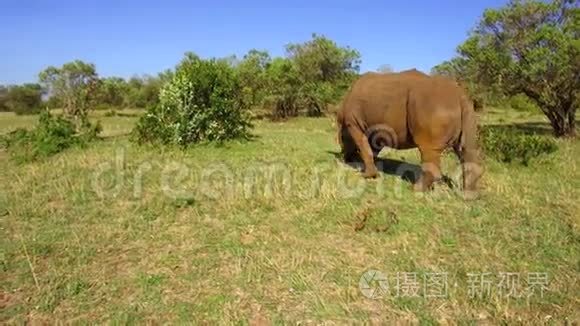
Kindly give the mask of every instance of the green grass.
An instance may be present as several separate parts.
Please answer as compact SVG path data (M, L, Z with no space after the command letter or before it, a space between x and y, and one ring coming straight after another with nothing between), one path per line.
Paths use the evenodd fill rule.
M219 146L199 146L186 150L135 146L126 137L136 118L100 116L106 138L87 149L72 149L35 164L16 164L0 151L0 323L46 322L169 323L183 322L233 324L286 323L391 323L407 321L428 325L442 323L478 324L555 323L579 321L578 303L580 263L579 203L580 193L580 141L558 141L559 150L549 157L538 159L527 167L486 160L480 199L466 202L445 185L439 185L434 192L421 196L412 193L410 185L393 175L383 175L377 180L364 181L357 171L337 161L333 153L338 151L331 118L301 119L278 123L256 121L256 140ZM395 277L398 272L417 273L420 283L425 274L447 272L448 298L424 297L422 284L419 298L396 296ZM521 287L525 287L529 271L546 273L550 279L543 297L508 298L496 288L501 272L519 273ZM358 285L362 275L369 269L383 271L389 282L389 295L375 299L364 298ZM494 287L489 297L470 299L467 273L490 272ZM485 124L543 122L542 117L492 111L481 117ZM1 114L0 134L18 126L32 126L34 118ZM419 164L417 150L386 152L384 156ZM452 155L444 156L444 171L454 176L458 164Z

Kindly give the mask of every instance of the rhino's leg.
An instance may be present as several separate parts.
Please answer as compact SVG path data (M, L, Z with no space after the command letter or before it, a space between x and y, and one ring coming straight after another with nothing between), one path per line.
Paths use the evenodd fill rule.
M340 141L343 158L344 162L348 163L359 162L361 161L356 145L353 140L347 129L346 128L340 132Z
M364 170L363 177L368 178L374 178L378 176L378 171L374 163L373 152L370 146L367 138L365 134L358 127L353 125L348 125L348 131L355 143L359 151L360 156L364 163Z
M459 160L462 167L463 190L467 198L475 198L477 195L477 183L481 177L483 173L483 169L480 163L479 156L477 150L466 148L462 148L458 145L454 146L454 151Z
M414 191L425 191L430 190L434 182L441 180L442 176L440 166L440 160L442 151L439 149L435 149L425 146L418 146L421 154L422 167L421 165L422 173L419 179L415 182L414 187Z

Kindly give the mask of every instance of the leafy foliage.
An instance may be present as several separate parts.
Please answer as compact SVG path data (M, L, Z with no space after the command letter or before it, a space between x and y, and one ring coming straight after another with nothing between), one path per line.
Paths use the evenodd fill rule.
M129 79L126 83L126 90L124 97L123 106L134 108L148 108L157 105L159 102L159 93L164 84L171 80L172 72L167 71L162 73L161 73L156 77L147 75L142 77L135 76Z
M140 119L133 133L133 139L140 143L149 142L186 146L190 144L211 141L221 142L228 140L247 137L251 126L247 103L242 95L243 89L238 76L230 64L222 60L211 59L205 60L190 52L177 67L174 77L161 91L159 104L149 109L147 113Z
M469 38L458 47L459 57L452 60L453 71L458 72L462 79L470 81L490 92L510 96L522 93L532 100L550 120L556 136L571 136L575 134L575 115L580 103L580 10L577 0L554 0L550 2L535 0L512 0L505 6L498 9L489 9L485 11L481 20ZM437 70L448 70L449 66Z
M42 106L42 96L43 92L41 86L38 84L25 84L21 85L15 85L3 88L0 92L0 111L11 111L17 114L35 114L39 112Z
M360 62L360 53L348 47L340 47L333 41L325 37L314 34L311 40L298 44L289 44L286 48L287 58L277 58L273 60L267 72L271 87L268 100L275 118L283 118L295 116L301 113L311 116L320 116L327 110L328 105L339 100L358 73Z
M504 97L501 93L501 91L493 87L488 87L481 83L477 82L474 76L478 71L471 65L469 60L457 57L433 67L430 74L450 77L455 79L464 86L474 103L475 109L479 111L486 105L497 105L504 101Z
M60 68L51 66L47 68L39 74L40 81L44 84L49 94L56 96L62 101L65 117L73 121L77 130L87 123L88 119L88 112L94 99L98 96L98 76L94 64L84 62L80 60L76 60L72 62L66 63Z
M518 111L527 112L539 112L540 109L538 107L536 103L535 103L526 96L523 94L518 94L510 98L508 103L510 107Z
M98 104L104 107L111 108L122 108L125 104L125 98L129 91L129 87L125 80L121 78L117 77L111 77L107 78L104 78L100 80L98 92L97 99Z
M542 155L546 155L555 152L558 148L554 139L535 135L529 135L512 128L506 130L502 129L488 127L482 129L480 134L482 146L485 153L502 162L519 162L526 166L534 159Z
M126 108L147 108L159 104L159 93L164 84L170 80L172 75L172 71L165 71L155 76L146 75L142 76L134 76L126 80L120 77L112 77L102 78L98 80L98 85L93 103L95 109L112 110Z
M2 85L0 85L0 112L8 111L8 107L6 105L8 92L8 88L6 86Z
M244 102L251 107L262 107L264 104L270 88L270 81L267 73L272 61L270 55L265 51L261 51L253 49L248 52L239 63L234 65L243 89Z
M40 113L38 125L34 129L30 130L20 128L2 137L2 142L4 146L15 160L19 162L30 162L51 156L73 146L85 146L91 141L95 140L102 129L100 124L89 125L80 133L76 132L75 127L71 121L63 118L51 115L50 111L45 110Z
M335 94L335 88L330 83L326 82L309 81L302 78L296 64L291 59L285 58L276 58L269 67L268 75L272 88L267 99L266 105L270 106L272 111L272 117L275 119L280 119L297 116L303 114L310 116L320 116L326 109L327 104L332 102Z
M254 113L259 110L268 110L274 118L285 118L299 115L320 116L326 112L328 105L338 102L358 73L360 62L360 52L348 47L342 47L326 37L313 34L312 39L302 43L293 43L286 45L286 56L273 58L265 51L252 49L239 61L235 56L212 60L234 74L236 93L239 85L239 105L250 108ZM135 76L128 79L117 77L99 78L94 65L77 60L58 67L49 67L39 74L39 79L49 99L42 104L50 108L63 108L66 118L71 119L77 128L84 124L90 109L101 109L114 113L117 109L128 108L149 108L151 113L161 110L161 89L170 82L178 83L175 77L176 71L167 70L155 76ZM0 110L7 110L5 97L6 89L2 88L0 92Z

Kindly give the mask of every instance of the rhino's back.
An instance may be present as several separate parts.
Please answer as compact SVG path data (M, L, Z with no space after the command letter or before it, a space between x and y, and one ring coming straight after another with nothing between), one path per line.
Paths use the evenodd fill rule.
M428 76L416 70L411 70L398 73L376 73L372 72L361 75L353 84L343 103L343 109L345 114L349 114L349 110L355 111L350 114L359 114L369 123L378 123L383 121L393 115L397 118L406 108L409 92L414 86L417 80L428 78Z
M464 95L462 88L454 81L448 78L434 77L416 81L413 85L409 93L407 109L407 119L409 131L416 143L430 144L435 147L442 147L456 139L459 135L461 130L462 108L461 102Z
M427 76L415 71L399 73L365 73L354 82L343 103L342 110L339 114L339 122L342 118L345 124L351 123L358 126L365 132L379 128L385 128L390 136L397 138L396 147L407 148L413 144L409 142L407 127L407 105L409 92L415 80Z

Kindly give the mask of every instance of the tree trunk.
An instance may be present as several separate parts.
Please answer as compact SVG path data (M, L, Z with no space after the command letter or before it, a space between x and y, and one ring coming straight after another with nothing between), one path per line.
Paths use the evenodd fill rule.
M568 122L569 128L567 136L572 137L576 137L576 126L575 115L576 111L575 108L571 108L569 112L568 113Z
M556 110L550 112L547 116L549 119L553 128L554 134L557 137L569 137L571 138L576 136L575 121L575 109L571 107L562 110L560 115Z
M568 98L567 101L563 101L560 105L547 105L546 103L538 93L528 88L522 89L523 93L538 104L543 112L550 121L553 128L554 135L557 137L576 137L576 126L575 117L577 106L574 104L577 103L573 97Z

